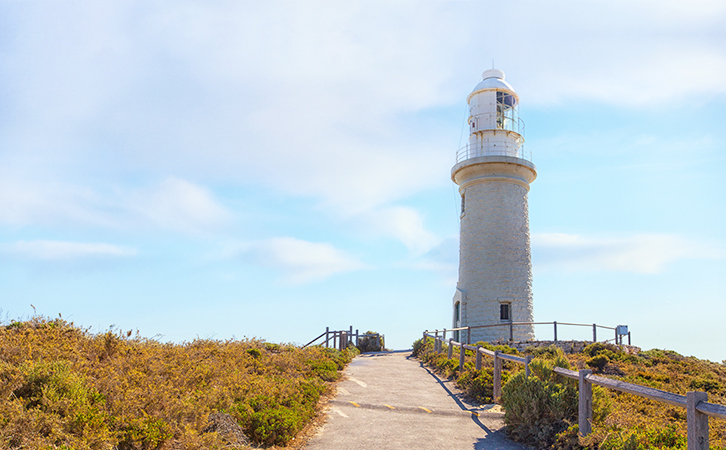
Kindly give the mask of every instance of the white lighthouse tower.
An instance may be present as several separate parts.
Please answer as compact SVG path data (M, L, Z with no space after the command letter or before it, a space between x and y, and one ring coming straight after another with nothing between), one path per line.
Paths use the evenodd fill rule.
M524 125L518 116L519 97L511 85L506 82L503 71L492 69L483 72L483 79L467 98L469 106L469 143L457 152L457 163L452 167L451 178L459 187L461 198L459 279L453 302L453 326L460 327L502 324L498 326L473 329L469 338L472 343L479 341L508 340L510 336L509 322L533 322L532 276L527 196L530 184L536 177L536 169L529 154L524 151ZM526 340L535 338L532 325L511 326L513 340Z

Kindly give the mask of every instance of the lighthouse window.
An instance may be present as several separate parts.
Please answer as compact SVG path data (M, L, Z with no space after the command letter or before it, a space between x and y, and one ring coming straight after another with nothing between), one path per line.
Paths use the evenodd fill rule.
M497 91L497 128L513 131L517 131L516 126L518 118L516 107L517 103L516 97L507 93Z
M465 197L466 196L462 195L461 200L461 214L463 215L465 211Z
M511 321L511 304L509 303L503 303L501 304L500 305L500 320L503 321Z

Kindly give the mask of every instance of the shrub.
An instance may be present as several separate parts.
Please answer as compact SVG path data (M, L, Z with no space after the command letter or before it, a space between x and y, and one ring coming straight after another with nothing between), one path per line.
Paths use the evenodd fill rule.
M310 365L314 374L324 381L333 381L337 380L339 376L337 371L338 367L334 361L326 360L324 361L314 362Z
M603 354L599 354L593 357L586 360L586 364L593 369L599 372L602 372L605 366L610 362L610 358Z
M376 346L377 340L375 336L365 336L358 339L358 343L357 347L360 352L382 351L385 347L384 339L383 335L379 335L379 344ZM371 335L378 334L374 331L368 331L364 334Z
M147 450L167 448L229 448L219 433L207 431L209 417L216 412L230 413L256 445L285 445L316 415L319 399L328 387L327 381L337 378L339 370L358 353L353 347L342 351L312 347L304 349L267 343L256 340L228 341L197 340L180 344L164 343L117 331L94 334L58 319L50 321L40 316L27 321L0 327L0 447L81 450L116 448L120 450Z
M524 351L525 354L530 355L534 358L550 359L554 359L558 356L564 356L563 350L559 347L555 345L550 345L545 347L527 347Z
M559 377L554 371L555 364L550 361L536 359L530 362L530 370L534 376L526 377L524 372L520 372L511 377L503 387L501 402L505 410L505 422L508 427L508 432L515 440L542 448L551 446L555 441L557 434L565 430L577 419L577 390L574 383L570 380ZM561 365L564 361L558 361Z
M605 440L599 444L599 450L637 450L655 448L666 450L685 450L687 447L687 438L680 433L679 434L677 426L671 424L654 428L637 429L631 432L623 432L609 433Z
M423 338L414 341L412 348L412 355L415 357L421 357L427 351L432 351L433 349L434 339L429 337L424 343Z

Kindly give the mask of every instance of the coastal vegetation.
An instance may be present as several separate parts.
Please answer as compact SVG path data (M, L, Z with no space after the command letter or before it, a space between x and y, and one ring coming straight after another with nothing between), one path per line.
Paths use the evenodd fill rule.
M577 382L558 375L552 371L555 366L573 369L592 369L595 373L632 383L680 394L695 390L707 392L711 403L726 404L726 365L684 356L672 351L656 349L629 354L613 344L596 343L588 346L579 354L564 354L560 348L553 346L528 350L534 358L530 364L532 375L526 378L522 365L506 361L503 365L501 403L504 408L507 431L511 438L535 447L563 450L577 449L632 450L650 449L673 450L686 449L686 409L594 386L593 398L594 416L593 432L585 438L578 439L577 412ZM467 350L464 369L460 374L458 354L453 358L448 358L446 352L438 353L433 350L433 339L429 338L425 343L422 338L414 343L414 354L439 372L442 376L455 378L458 386L472 399L482 403L491 403L493 394L493 364L490 358L482 358L482 370L475 370L475 354ZM711 418L710 423L710 445L713 450L726 448L726 421ZM494 346L481 342L482 347L522 356L520 352L508 346Z
M319 347L301 349L293 345L275 344L256 339L224 340L197 339L191 342L175 344L142 337L136 333L114 329L97 335L59 318L34 317L30 320L10 322L0 327L0 449L61 449L65 450L106 449L131 450L176 449L219 449L285 446L318 414L319 399L328 392L330 384L339 378L339 372L359 351L352 347L343 351Z

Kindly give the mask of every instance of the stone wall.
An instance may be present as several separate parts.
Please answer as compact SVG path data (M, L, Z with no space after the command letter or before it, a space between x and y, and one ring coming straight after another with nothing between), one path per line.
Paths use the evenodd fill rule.
M533 322L533 306L531 260L527 197L528 189L527 180L519 172L526 172L533 175L533 170L526 166L495 161L464 167L457 175L464 206L460 224L460 256L458 288L464 293L461 327L500 324L500 304L505 303L511 305L510 320L517 322ZM510 330L506 325L472 330L472 342L483 340L508 339ZM515 340L525 340L534 338L533 326L516 326L513 330Z

